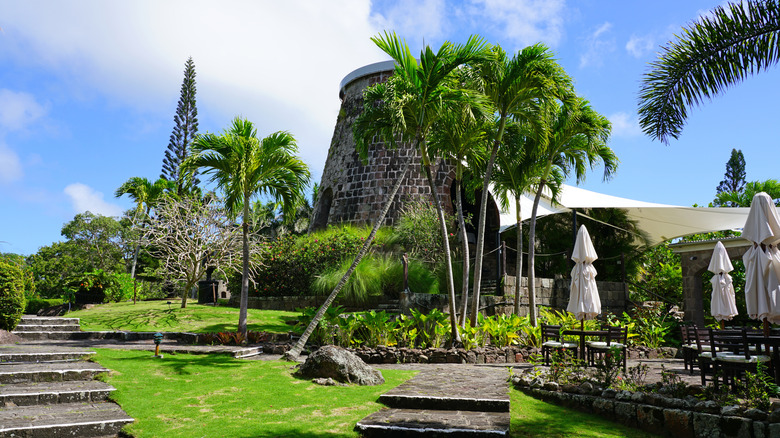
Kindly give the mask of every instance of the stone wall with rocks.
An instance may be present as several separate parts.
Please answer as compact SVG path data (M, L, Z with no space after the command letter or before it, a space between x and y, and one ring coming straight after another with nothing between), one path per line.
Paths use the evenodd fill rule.
M780 409L767 412L757 409L744 409L737 406L728 406L722 407L712 401L703 401L691 395L683 399L675 398L657 393L633 392L599 388L589 383L561 386L554 382L541 383L527 380L520 376L513 376L512 381L517 388L538 399L597 415L662 436L681 437L780 437Z

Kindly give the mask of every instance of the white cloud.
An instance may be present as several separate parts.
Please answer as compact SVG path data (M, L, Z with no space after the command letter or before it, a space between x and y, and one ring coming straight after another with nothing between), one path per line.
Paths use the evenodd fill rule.
M468 12L495 24L499 28L496 32L513 41L521 48L541 41L552 47L556 47L562 39L564 34L563 16L565 7L565 0L472 0L473 7Z
M601 25L591 34L585 39L584 43L585 47L583 53L580 58L580 68L592 66L598 66L602 65L604 55L615 50L615 43L613 38L607 38L612 27L612 23L606 22Z
M120 216L122 213L122 208L116 205L106 202L103 198L103 194L84 184L80 183L73 183L64 188L64 192L70 199L73 209L77 213L81 213L89 211L95 214L100 214L106 216Z
M430 45L434 44L431 40L438 40L443 36L446 25L445 10L445 4L443 0L400 0L392 3L389 7L380 12L372 14L371 19L375 27L380 30L395 31L400 37L404 38L411 47L422 47L423 43Z
M612 135L619 137L636 137L642 135L642 131L639 125L637 117L624 112L617 112L608 117L612 125Z
M20 180L23 175L23 171L21 161L16 153L0 141L0 183L9 183Z
M261 135L280 130L288 130L297 138L305 160L310 163L324 163L339 105L338 85L343 77L358 67L388 58L368 39L377 33L370 18L370 2L365 0L334 0L314 2L304 0L270 1L229 0L225 1L190 0L111 2L100 0L86 0L75 3L29 0L3 9L4 40L0 52L27 64L37 63L68 84L56 90L80 99L97 95L107 97L112 104L161 113L175 107L186 59L192 55L197 73L197 99L201 122L208 118L221 124L218 129L225 127L234 116L240 115L255 122ZM434 11L439 3L431 0L430 6ZM61 17L78 17L76 22Z
M653 51L655 44L655 40L651 35L640 36L632 35L627 43L625 47L630 54L636 58L640 58L645 55Z

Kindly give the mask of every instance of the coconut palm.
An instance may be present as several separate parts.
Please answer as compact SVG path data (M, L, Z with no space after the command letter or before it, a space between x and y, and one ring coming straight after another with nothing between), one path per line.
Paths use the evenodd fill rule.
M471 169L477 170L484 167L489 130L489 121L486 115L479 112L481 108L464 105L444 114L432 131L430 138L430 149L435 155L449 158L449 161L455 165L455 176L456 210L458 225L458 233L462 248L462 289L459 325L465 326L468 308L469 272L470 268L469 245L466 228L467 222L463 212L463 203L462 196L464 175Z
M751 75L777 63L780 58L778 43L780 39L780 6L776 0L764 1L748 0L717 7L683 30L676 40L662 47L658 59L650 64L650 69L644 76L641 84L639 109L640 124L647 135L667 143L670 137L677 139L680 135L691 105L698 105Z
M528 272L529 312L531 324L536 327L535 256L535 235L537 210L543 191L551 185L553 179L560 179L574 173L578 183L585 179L586 171L601 162L604 166L603 180L609 179L617 169L618 160L614 153L607 145L612 128L608 119L594 111L586 100L581 98L574 98L562 103L548 101L545 105L542 120L545 127L537 145L539 157L542 163L542 167L532 209L529 227ZM551 200L556 201L554 192Z
M550 99L564 99L571 94L571 80L552 56L547 47L542 44L537 44L523 49L511 58L499 47L493 47L493 58L480 66L483 91L494 107L496 120L490 155L484 174L478 224L473 286L472 305L470 316L471 321L476 321L479 307L481 279L485 237L485 225L489 187L498 150L501 145L506 125L509 119L526 123L538 130L537 116L540 102Z
M413 148L419 150L423 161L422 165L429 183L433 187L431 160L427 148L427 138L433 125L451 106L452 102L468 100L472 95L461 90L451 77L451 73L460 66L480 60L484 57L486 43L480 38L472 35L463 46L445 42L436 53L428 45L422 50L418 61L411 53L406 43L394 33L386 32L382 35L373 37L372 41L395 61L394 74L387 81L367 88L364 93L364 109L353 126L359 156L365 159L375 136L381 137L392 147L397 147L398 141L411 142ZM289 359L296 359L311 334L368 249L378 229L381 225L405 176L411 163L411 158L404 163L393 187L388 195L385 206L377 219L374 227L348 270L322 305L298 341L285 356ZM459 340L454 302L454 289L445 219L438 197L438 190L432 189L442 228L446 263L449 276L449 294L452 334L453 341Z
M716 205L727 205L735 207L750 207L754 195L761 192L767 193L774 201L775 205L780 205L780 182L774 179L770 179L765 181L755 181L746 183L744 190L740 191L721 192L716 195Z
M504 146L499 149L492 178L493 186L497 201L502 210L506 211L510 210L511 203L514 202L516 217L516 276L514 312L518 315L520 311L523 249L522 240L522 220L521 199L524 194L534 191L538 186L542 171L541 162L538 152L535 132L529 131L527 125L513 123L507 126L505 137ZM549 178L548 187L552 193L557 194L561 185L562 178Z
M143 227L151 211L164 193L175 190L176 186L176 182L166 180L161 178L153 183L145 177L131 177L116 190L115 195L118 198L126 194L136 203L136 208L133 220L134 228L140 219ZM130 275L133 279L134 285L133 303L136 303L135 282L135 274L140 247L140 243L137 243L134 249Z
M220 135L208 134L198 136L192 146L192 155L181 165L188 171L200 170L203 175L210 175L210 181L216 183L225 195L225 209L231 217L241 216L243 229L242 278L238 331L246 336L249 280L249 248L250 206L252 199L261 196L269 196L288 216L293 216L296 208L304 198L304 192L310 180L310 171L304 162L297 156L297 144L291 134L281 131L272 134L262 139L258 139L256 127L249 121L238 117L233 120L231 127Z

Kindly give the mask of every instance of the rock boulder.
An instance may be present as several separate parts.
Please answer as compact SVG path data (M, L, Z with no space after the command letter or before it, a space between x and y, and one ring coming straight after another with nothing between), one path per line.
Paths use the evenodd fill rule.
M336 346L327 345L320 348L310 355L294 374L303 378L331 378L342 383L354 383L360 385L376 385L384 383L384 378L380 372L370 367L352 352Z

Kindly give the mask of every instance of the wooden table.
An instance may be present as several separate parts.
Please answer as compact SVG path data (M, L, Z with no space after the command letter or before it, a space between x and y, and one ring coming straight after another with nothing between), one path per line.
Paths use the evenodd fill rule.
M748 333L746 336L749 344L754 345L760 344L765 346L766 348L762 349L763 353L771 356L772 360L772 366L774 370L774 376L775 383L780 382L780 336L774 335L765 336L761 334ZM771 348L771 351L765 351Z
M606 336L609 332L606 330L588 330L573 329L569 330L565 330L561 333L565 336L568 335L579 336L580 342L579 354L581 360L585 361L586 358L585 353L585 338L588 336L594 336L601 337Z

